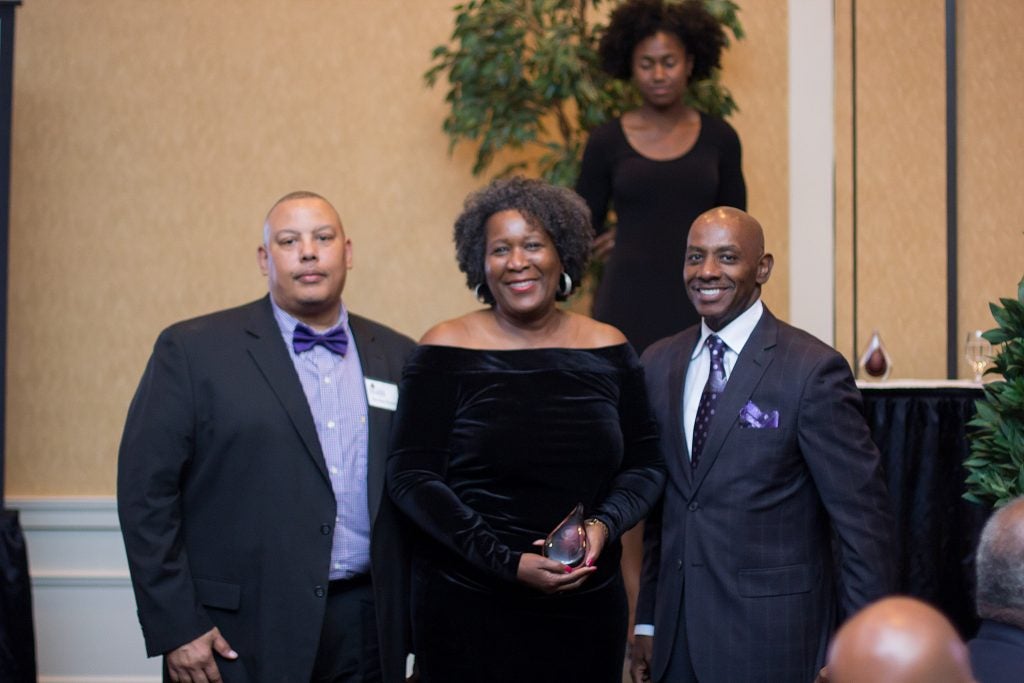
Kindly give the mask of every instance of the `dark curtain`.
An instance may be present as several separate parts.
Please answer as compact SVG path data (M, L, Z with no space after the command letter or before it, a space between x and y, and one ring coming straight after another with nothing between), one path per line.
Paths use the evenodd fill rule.
M36 667L31 595L25 540L21 530L16 511L4 510L0 514L0 569L2 576L0 587L0 681L7 683L36 683Z
M966 470L961 466L968 456L967 423L975 414L974 401L982 397L982 390L968 388L874 389L864 388L863 393L865 416L882 457L896 521L899 591L925 600L945 613L965 638L972 637L978 626L974 605L974 556L981 529L992 509L964 501Z

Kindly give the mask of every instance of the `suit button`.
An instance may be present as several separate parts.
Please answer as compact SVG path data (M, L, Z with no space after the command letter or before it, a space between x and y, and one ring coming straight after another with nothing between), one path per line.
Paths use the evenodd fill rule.
M331 533L331 529L330 525L326 524L323 524L320 528L321 533L324 535L328 535Z
M680 560L677 560L677 568L678 570L682 570L683 566L683 562L680 558Z
M699 504L696 502L691 502L688 507L688 510L692 512L697 511L699 508Z
M324 597L325 593L324 587L320 586L316 586L314 589L314 593L316 597L320 598Z

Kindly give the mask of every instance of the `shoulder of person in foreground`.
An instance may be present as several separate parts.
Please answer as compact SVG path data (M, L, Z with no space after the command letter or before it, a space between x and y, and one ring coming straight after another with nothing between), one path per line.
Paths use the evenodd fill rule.
M161 335L181 336L185 337L200 336L229 327L239 327L245 325L262 306L267 306L269 311L269 302L264 298L231 308L219 310L176 322L170 325L162 331Z
M649 345L641 355L640 359L645 368L666 361L670 361L676 357L675 348L682 338L691 333L692 327L684 330L658 340ZM694 333L693 341L696 342L698 333Z
M419 345L435 345L440 346L463 347L470 346L469 342L475 337L474 330L482 324L482 311L475 311L455 318L438 323L426 331L419 341Z
M625 335L617 328L613 326L580 314L570 313L572 323L577 326L577 340L581 348L596 348L621 345L627 342Z
M350 325L355 324L357 327L361 325L365 326L368 331L386 341L403 346L407 346L411 347L415 345L415 341L410 337L384 324L357 314L350 312Z
M802 353L814 358L822 358L830 360L840 360L849 370L849 365L845 358L833 347L806 330L792 325L776 317L779 334L779 341L784 344L791 350L798 350Z

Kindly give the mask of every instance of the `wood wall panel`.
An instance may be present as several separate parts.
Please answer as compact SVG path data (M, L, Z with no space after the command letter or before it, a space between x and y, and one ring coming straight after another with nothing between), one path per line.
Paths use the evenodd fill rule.
M168 2L34 0L18 8L12 173L10 322L7 433L8 491L18 494L112 494L117 447L127 405L158 331L173 321L251 300L267 290L255 263L264 212L277 197L295 188L313 189L333 200L355 245L355 264L344 297L351 308L417 336L436 320L455 315L475 305L454 264L450 226L465 194L483 182L471 177L468 149L449 157L440 124L444 114L443 91L426 89L421 78L431 49L451 32L450 4L447 0L411 3L404 0L260 2L184 0Z
M858 349L862 349L874 327L878 327L895 360L894 377L937 379L946 377L946 298L945 91L944 1L891 4L880 0L838 0L836 4L836 123L837 347L853 360L853 310L857 311ZM987 302L1013 295L1024 268L1024 229L1019 227L1024 197L1016 188L1021 165L1016 150L1024 148L1024 124L1015 113L1023 96L1018 86L1024 79L1024 50L1012 33L1024 18L1024 5L1008 0L980 3L957 2L957 223L957 358L959 362L967 330L993 327ZM854 231L853 52L857 54L857 223ZM957 362L957 376L968 378L967 363ZM856 298L853 277L855 252L858 266Z
M1024 23L1024 5L1016 0L991 0L981 3L963 0L959 3L958 26L960 41L958 67L959 97L959 139L958 143L960 200L958 209L959 339L958 359L963 358L963 344L967 331L995 327L988 304L1002 297L1015 297L1017 284L1024 274L1024 194L1021 190L1022 165L1021 154L1024 149L1024 120L1020 115L1024 102L1024 46L1019 39L1019 29ZM958 369L961 377L969 377L967 362L959 362Z
M837 201L837 274L853 275L850 249L856 249L856 280L857 354L864 348L873 330L878 329L893 359L893 378L937 378L945 376L945 224L945 98L944 3L940 0L905 3L862 0L856 3L856 149L849 148L852 117L845 97L836 101L848 108L838 108L837 144L838 160L853 162L849 154L856 154L857 187L855 227L848 223L854 198L846 196ZM849 283L837 288L837 312L850 312ZM853 179L840 174L837 190L851 190ZM849 59L850 48L837 47L837 60ZM836 339L851 338L852 331L844 328ZM844 21L844 2L836 6L840 21ZM850 63L842 64L843 74L849 74ZM841 35L851 35L847 25Z
M789 202L788 113L787 60L788 56L787 15L785 2L741 2L740 18L746 33L745 40L734 42L723 58L723 81L732 92L741 109L730 119L740 136L743 149L743 167L748 193L748 211L761 222L766 234L766 248L776 256L776 264L769 282L764 289L764 300L777 316L787 320L789 313Z
M835 137L834 149L835 155L835 282L834 305L835 321L834 346L855 368L857 343L854 338L855 287L853 278L855 262L854 221L854 174L853 85L854 79L853 46L854 26L852 19L853 0L836 0L834 7L834 52L835 72L834 95Z

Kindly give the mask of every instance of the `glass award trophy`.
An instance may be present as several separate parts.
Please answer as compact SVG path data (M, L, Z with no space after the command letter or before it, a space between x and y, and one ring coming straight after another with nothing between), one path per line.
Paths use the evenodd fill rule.
M543 547L543 555L571 567L579 565L585 557L587 548L587 540L583 515L584 509L582 503L578 503L572 510L567 517L552 530L546 538Z

